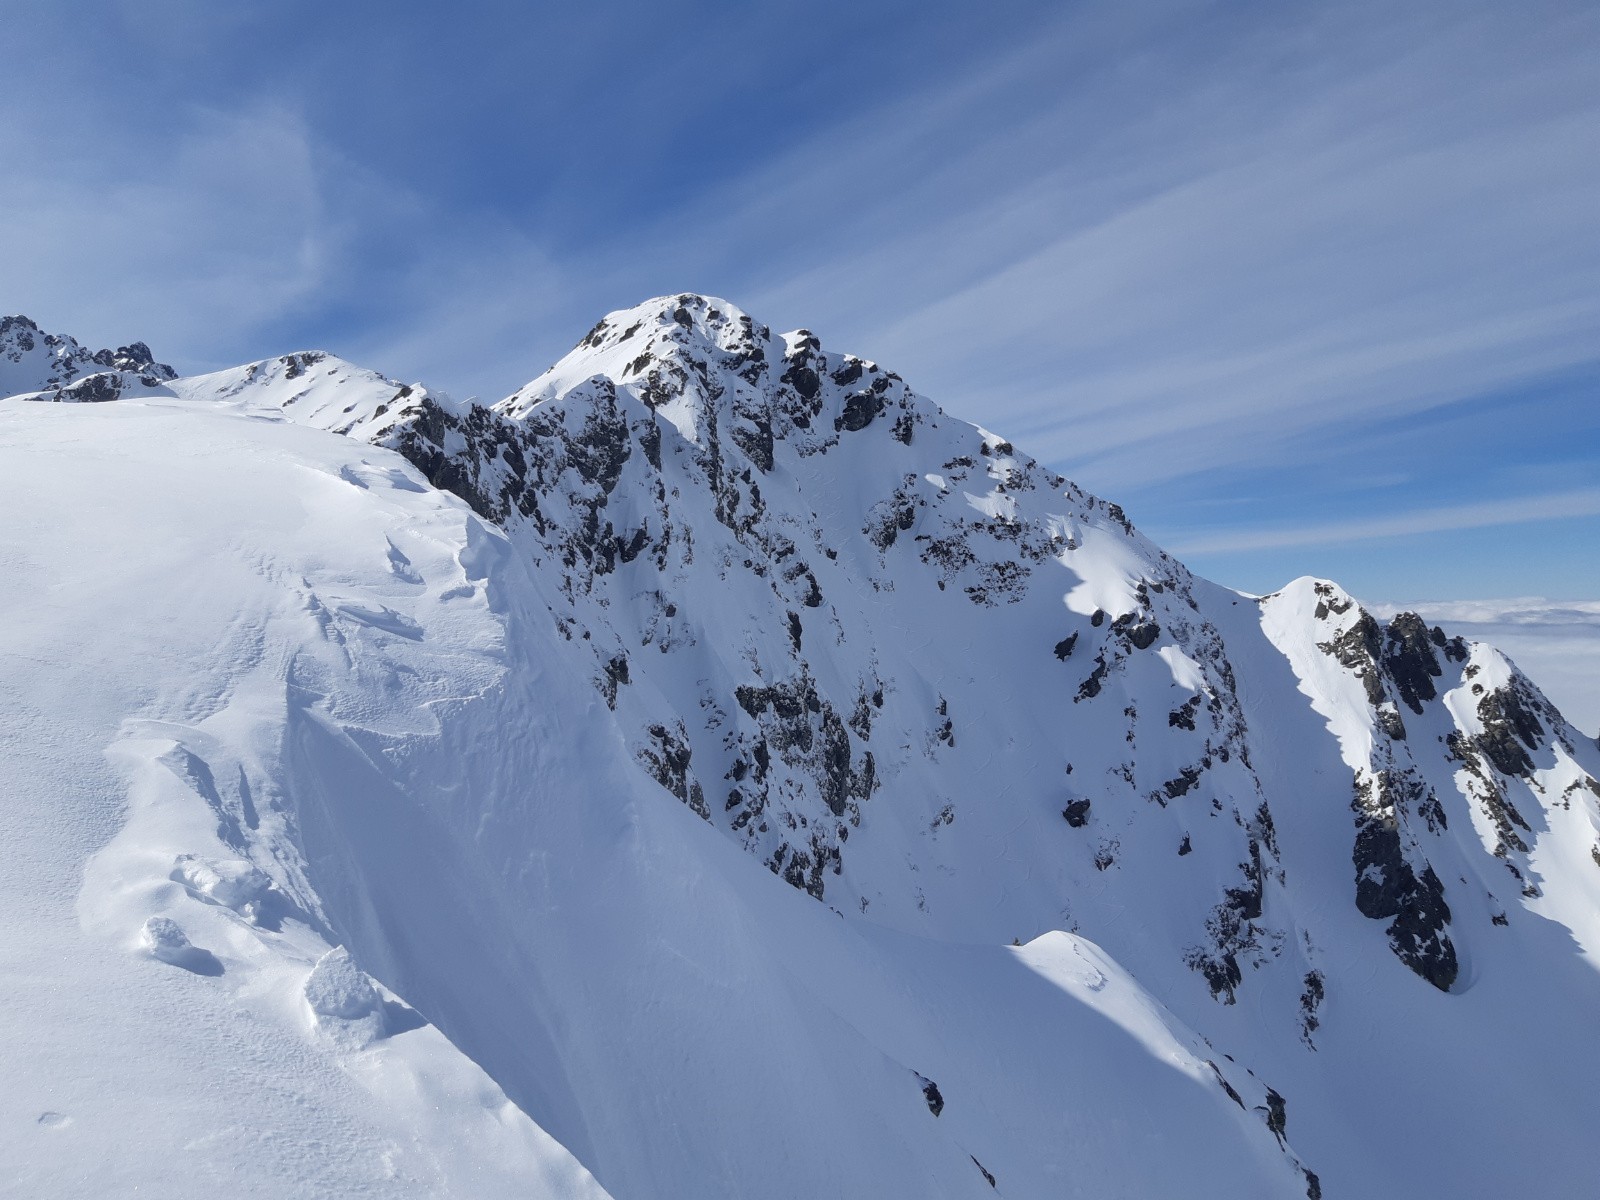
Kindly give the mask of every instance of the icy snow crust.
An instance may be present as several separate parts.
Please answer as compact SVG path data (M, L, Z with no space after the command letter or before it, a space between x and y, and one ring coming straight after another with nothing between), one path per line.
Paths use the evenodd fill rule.
M166 384L173 397L84 410L0 404L11 511L7 699L13 713L8 843L49 849L1 887L26 1029L49 1028L81 1087L67 1096L30 1038L0 1152L49 1194L72 1194L83 1168L180 1192L189 1176L353 1193L675 1196L1355 1196L1580 1194L1591 1178L1579 1121L1599 1103L1597 754L1501 655L1401 618L1380 625L1332 585L1306 579L1260 601L1200 581L1132 530L1120 510L1053 476L998 437L950 418L872 362L826 352L806 330L778 337L722 300L682 295L610 315L552 371L488 411L312 353ZM169 1045L128 1056L169 1109L150 1157L109 1129L111 1063L48 1013L63 984L36 966L54 955L114 1046ZM227 1076L246 1113L195 1102L192 1080ZM243 1053L221 1029L246 1018L255 1039Z

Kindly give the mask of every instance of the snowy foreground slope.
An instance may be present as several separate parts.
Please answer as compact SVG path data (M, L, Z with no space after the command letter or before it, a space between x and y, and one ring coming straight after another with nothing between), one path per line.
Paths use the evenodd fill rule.
M825 351L806 331L780 337L722 301L683 295L609 316L557 367L489 410L311 353L121 391L116 405L0 404L5 729L0 1024L0 1184L26 1194L286 1195L1351 1197L1581 1195L1592 1189L1589 1114L1599 1110L1600 755L1502 655L1403 615L1381 623L1332 584L1306 579L1259 599L1203 582L1134 531L1120 510L1057 478L1000 438L950 418L874 363ZM36 370L8 382L40 399L66 398Z

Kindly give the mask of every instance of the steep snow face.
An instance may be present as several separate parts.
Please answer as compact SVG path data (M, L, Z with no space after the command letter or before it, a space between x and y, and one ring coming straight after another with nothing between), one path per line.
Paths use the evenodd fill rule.
M430 489L393 456L347 439L169 400L80 407L0 402L0 484L8 517L0 534L0 747L0 841L9 849L0 879L0 1063L0 1192L37 1197L274 1195L343 1196L604 1196L590 1176L433 1026L353 963L330 973L328 954L340 941L303 835L313 818L302 772L323 771L353 739L425 734L459 697L492 684L501 668L503 628L456 555L492 536L458 500ZM324 759L291 754L291 730L324 729ZM381 820L364 836L383 841Z
M1556 1193L1584 1190L1590 1173L1581 1138L1544 1137L1600 1103L1595 962L1599 756L1502 657L1401 615L1382 626L1331 585L1306 579L1261 600L1201 581L1134 531L1121 510L1070 485L997 436L951 418L872 361L827 351L806 330L779 336L722 300L683 294L608 316L553 370L486 410L319 355L296 355L169 386L178 399L117 408L338 445L332 479L395 502L384 570L251 669L284 693L196 755L247 851L170 844L150 860L244 921L266 893L246 859L307 914L294 992L322 1050L355 1061L405 1042L371 1019L380 986L418 1011L615 1195L1327 1195L1508 1194L1535 1177ZM106 923L163 965L226 987L237 972L173 910L132 904ZM261 833L226 789L243 741L275 747L250 789L273 789L285 823ZM405 539L428 504L454 514L430 569ZM268 579L325 579L310 592L345 590L349 547ZM1486 1046L1503 1065L1487 1073L1464 1048ZM200 674L231 678L228 653ZM464 604L472 625L438 624Z
M0 317L0 398L29 393L33 398L64 402L100 402L118 399L125 395L162 393L164 384L177 376L171 367L154 361L148 346L141 342L111 350L90 351L72 338L45 332L26 316Z

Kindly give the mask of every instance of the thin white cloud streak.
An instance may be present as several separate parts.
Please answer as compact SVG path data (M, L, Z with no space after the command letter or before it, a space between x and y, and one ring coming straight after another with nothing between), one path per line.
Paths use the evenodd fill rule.
M1517 524L1528 522L1600 515L1600 488L1581 488L1543 495L1442 507L1419 509L1390 516L1271 529L1260 529L1169 539L1169 549L1178 554L1210 554L1317 545L1353 543L1378 539Z

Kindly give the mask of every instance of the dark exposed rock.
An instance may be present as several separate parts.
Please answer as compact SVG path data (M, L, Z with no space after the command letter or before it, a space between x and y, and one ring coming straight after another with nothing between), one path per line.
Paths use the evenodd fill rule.
M1394 681L1399 698L1418 714L1423 712L1423 702L1435 699L1437 695L1433 680L1442 674L1428 629L1420 617L1413 613L1400 613L1390 622L1385 632L1383 664L1390 679Z
M604 663L601 690L609 708L614 709L619 685L627 685L630 681L629 661L624 653L612 657Z
M1512 849L1526 854L1529 848L1520 833L1532 833L1528 823L1512 801L1504 781L1485 767L1480 749L1485 749L1482 738L1471 738L1458 730L1448 735L1447 745L1453 759L1460 763L1472 780L1471 792L1496 828L1499 840L1494 853L1505 860ZM1513 752L1522 753L1522 747L1513 739L1503 745L1497 742L1503 753Z
M1325 982L1322 973L1314 969L1306 974L1303 981L1303 987L1299 1002L1301 1033L1302 1038L1310 1048L1316 1049L1311 1036L1320 1026L1319 1009L1325 997Z
M1419 873L1406 858L1401 841L1393 789L1396 780L1385 772L1368 781L1357 779L1354 807L1358 820L1353 855L1356 877L1357 910L1370 919L1391 921L1388 932L1392 950L1410 969L1442 991L1448 991L1459 972L1455 949L1445 930L1451 919L1442 884L1431 866L1424 865Z
M1160 626L1153 621L1141 618L1135 614L1124 614L1113 622L1112 628L1113 632L1134 648L1141 650L1146 649L1155 642L1160 635Z
M1382 632L1376 620L1368 613L1363 612L1353 626L1329 642L1319 644L1319 649L1333 657L1361 680L1369 703L1376 707L1388 700L1379 669L1379 657L1382 651Z
M963 592L976 604L993 607L997 596L1009 603L1019 603L1025 594L1025 584L1031 572L1025 564L1008 560L988 562L978 565L979 583L965 587Z
M706 821L711 819L701 786L689 771L692 753L687 743L687 732L679 721L674 729L669 729L663 724L649 726L648 733L655 745L641 747L637 753L638 759L655 780Z
M887 500L873 506L868 515L868 520L861 531L876 548L883 552L895 543L899 533L911 529L917 518L918 504L905 487L899 489Z
M1269 1086L1266 1096L1266 1124L1277 1139L1281 1148L1287 1145L1285 1139L1287 1120L1287 1108L1285 1098Z
M1097 696L1100 692L1109 668L1103 653L1097 655L1094 669L1091 673L1081 684L1075 697L1075 701L1080 701Z
M66 387L60 389L57 395L60 400L76 403L103 403L117 400L122 392L122 380L115 372L102 372L85 376Z
M1242 973L1235 955L1230 952L1216 954L1196 949L1185 954L1186 965L1199 972L1206 981L1212 996L1226 1004L1234 1004L1236 991L1242 980Z
M1262 915L1265 877L1260 843L1252 837L1248 844L1249 862L1239 864L1246 886L1225 889L1223 902L1213 909L1205 922L1211 945L1192 948L1185 954L1185 963L1205 978L1213 996L1225 1004L1233 1004L1243 977L1239 957L1258 951L1258 930L1255 923Z
M869 391L847 396L841 416L836 420L836 429L848 432L857 432L867 427L884 409L882 397Z
M969 1155L974 1164L991 1188L997 1188L996 1177L986 1169L980 1161L973 1155Z
M801 362L796 362L782 377L782 381L790 386L804 400L814 400L820 392L820 378L816 371Z
M1242 1110L1246 1107L1242 1098L1238 1091L1226 1078L1216 1063L1210 1060L1206 1060L1220 1086L1232 1101Z
M1058 660L1065 661L1071 654L1078 639L1079 633L1075 632L1057 643L1054 648L1054 653Z
M280 361L284 364L284 379L292 380L303 375L314 365L324 360L326 356L320 352L313 351L284 356Z
M1476 740L1484 754L1497 769L1507 776L1526 776L1533 771L1534 765L1528 751L1539 748L1544 736L1544 730L1514 685L1486 693L1478 703L1478 715L1483 724L1483 732Z
M921 1086L922 1092L929 1109L934 1117L938 1117L942 1112L944 1105L944 1100L937 1084L918 1073L917 1078Z
M734 441L763 473L770 473L774 465L774 437L770 421L762 414L749 414L746 419L751 422L748 426L734 425L731 435Z
M1196 731L1195 716L1201 697L1197 695L1192 697L1177 709L1168 713L1168 726L1174 728L1181 728L1190 731Z
M1227 905L1245 921L1260 919L1263 910L1264 882L1260 846L1254 838L1248 844L1250 859L1247 863L1239 864L1246 880L1246 887L1225 889Z
M1175 799L1188 793L1199 781L1203 770L1197 766L1190 766L1182 769L1177 777L1163 784L1163 790L1167 799Z
M1069 826L1075 828L1080 828L1086 825L1088 821L1088 816L1091 806L1091 801L1086 797L1068 802L1062 814Z

